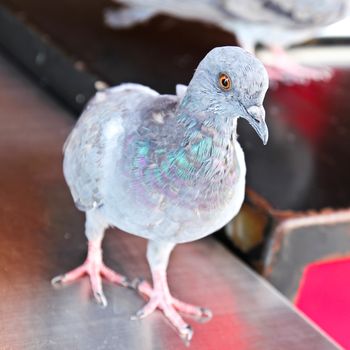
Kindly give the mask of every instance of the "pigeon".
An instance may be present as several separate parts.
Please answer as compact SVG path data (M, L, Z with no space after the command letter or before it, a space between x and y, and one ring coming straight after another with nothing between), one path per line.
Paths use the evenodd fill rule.
M300 65L288 56L285 49L292 45L314 38L321 29L342 19L349 13L349 0L247 0L241 1L231 0L116 0L116 2L125 6L117 10L108 8L105 12L105 21L108 26L115 28L127 28L146 21L158 14L163 14L193 20L199 20L218 26L227 31L234 33L239 45L249 51L256 54L258 44L266 46L270 51L270 59L264 58L271 82L282 82L291 84L298 83L305 83L315 80L325 80L331 77L331 71L326 68L320 69Z
M60 284L73 281L85 274L89 274L93 295L102 306L108 305L102 289L101 277L118 284L129 286L130 282L123 276L103 264L101 244L106 227L115 227L148 240L147 257L153 280L153 288L146 280L133 284L149 301L133 318L143 319L159 307L181 336L188 342L192 336L192 330L178 313L201 318L210 318L211 312L207 309L184 303L171 295L168 287L166 273L169 257L176 244L194 241L210 234L226 225L238 212L244 199L246 170L243 152L237 140L236 125L239 117L247 120L266 145L268 134L263 103L268 86L268 76L263 64L251 54L238 47L216 47L208 53L198 66L188 86L177 85L176 95L162 95L148 87L132 83L127 83L98 92L87 105L65 144L63 165L64 175L77 208L86 214L85 233L88 240L88 251L86 260L80 267L54 278L52 284Z

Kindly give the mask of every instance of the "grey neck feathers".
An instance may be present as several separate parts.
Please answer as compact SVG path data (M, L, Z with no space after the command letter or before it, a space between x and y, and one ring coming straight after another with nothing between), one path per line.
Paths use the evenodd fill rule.
M213 146L221 147L233 142L237 137L236 131L237 125L237 118L227 115L220 107L209 101L203 101L204 98L188 91L179 106L176 113L177 117L177 123L185 129L185 142L190 142L199 137L210 137L213 141Z
M178 108L177 113L177 125L184 130L184 137L180 147L179 151L184 153L189 163L193 164L205 178L211 179L215 176L221 178L226 176L225 168L236 167L235 147L237 118L223 116L220 112L220 108L216 108L216 106L204 106L202 101L194 95L186 94Z

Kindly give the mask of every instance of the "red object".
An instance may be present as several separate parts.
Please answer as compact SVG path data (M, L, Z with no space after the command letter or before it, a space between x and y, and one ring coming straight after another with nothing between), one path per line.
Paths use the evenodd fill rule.
M296 306L300 309L343 347L350 350L350 338L349 334L350 330L350 258L345 259L340 259L324 262L318 262L309 265L305 268L300 289L296 299Z

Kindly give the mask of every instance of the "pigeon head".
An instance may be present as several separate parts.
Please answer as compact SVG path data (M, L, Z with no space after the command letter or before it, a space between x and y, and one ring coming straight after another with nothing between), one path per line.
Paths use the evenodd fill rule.
M268 139L268 130L265 121L265 111L262 105L265 94L268 88L268 75L262 63L251 54L238 47L219 47L210 51L200 63L190 83L185 97L183 102L188 106L191 105L195 112L214 116L216 123L224 123L231 118L237 118L241 117L247 120L261 138L265 145Z

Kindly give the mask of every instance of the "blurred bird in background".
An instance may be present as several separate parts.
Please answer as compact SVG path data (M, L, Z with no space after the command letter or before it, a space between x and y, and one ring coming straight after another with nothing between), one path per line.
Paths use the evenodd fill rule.
M265 61L271 82L282 82L290 84L297 83L304 83L314 80L323 80L331 77L331 71L325 67L321 68L302 66L289 57L285 49L291 46L313 38L326 26L337 22L344 18L349 12L349 0L246 0L242 1L234 0L117 0L114 1L125 6L119 9L107 9L105 13L105 23L114 28L127 28L146 21L159 14L164 14L181 18L204 21L218 26L227 31L231 32L236 36L239 45L254 54L259 43L269 48L271 54L269 59Z
M102 289L101 276L112 282L128 286L128 280L103 264L101 244L107 226L117 227L125 231L148 239L147 257L152 272L153 288L146 282L133 284L141 293L149 298L149 302L136 314L134 318L144 318L159 307L186 342L192 338L192 329L177 312L200 318L211 318L209 310L181 302L170 295L167 282L166 271L170 254L176 244L196 240L212 233L227 224L238 212L244 199L246 170L243 151L237 141L236 128L238 117L246 119L266 144L268 137L263 100L268 87L268 75L262 63L249 53L238 47L222 47L211 50L198 66L189 86L177 86L177 95L161 95L149 88L138 84L125 84L99 92L89 103L66 142L64 150L64 174L76 206L86 213L85 234L89 241L87 258L83 265L65 274L52 279L54 284L73 281L85 274L89 275L94 296L101 305L105 306L107 302Z

